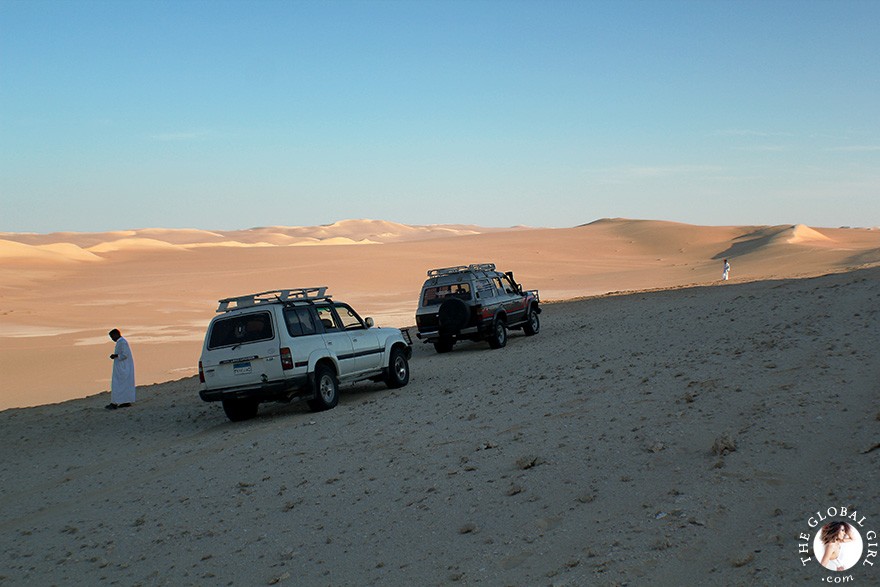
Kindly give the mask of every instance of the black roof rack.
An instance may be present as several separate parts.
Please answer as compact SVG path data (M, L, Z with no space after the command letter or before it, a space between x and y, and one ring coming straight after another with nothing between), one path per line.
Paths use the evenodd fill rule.
M429 277L436 277L444 275L449 275L469 271L495 271L496 267L494 263L482 263L480 264L474 264L432 269L428 270L427 275Z

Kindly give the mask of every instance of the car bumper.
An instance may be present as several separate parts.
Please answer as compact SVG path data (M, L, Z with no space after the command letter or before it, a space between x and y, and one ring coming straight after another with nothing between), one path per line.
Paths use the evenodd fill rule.
M417 337L424 342L433 342L442 338L450 338L454 339L465 338L469 338L483 333L483 329L479 327L469 327L453 333L444 332L441 336L440 330L431 330L421 331L417 333Z
M308 376L304 375L278 382L272 382L253 386L210 389L199 389L199 395L202 400L208 402L239 399L250 399L260 401L284 401L289 399L298 392L309 391L309 381Z

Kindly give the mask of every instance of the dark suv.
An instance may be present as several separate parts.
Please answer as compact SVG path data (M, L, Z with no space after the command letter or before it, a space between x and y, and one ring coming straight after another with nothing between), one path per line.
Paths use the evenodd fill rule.
M514 280L512 271L504 273L497 271L493 263L432 269L427 272L428 278L423 285L416 315L419 339L433 344L438 353L449 352L457 340L486 340L493 349L504 347L507 342L508 329L521 329L528 337L538 333L540 326L539 315L540 311L538 290L525 290Z

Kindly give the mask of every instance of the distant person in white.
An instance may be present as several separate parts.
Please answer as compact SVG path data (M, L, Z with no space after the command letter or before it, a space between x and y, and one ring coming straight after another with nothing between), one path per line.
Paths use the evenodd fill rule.
M128 343L118 329L113 329L108 334L115 343L114 353L109 356L113 361L113 365L111 385L111 403L105 406L108 411L130 406L135 400L135 381L133 357Z
M724 259L723 263L723 267L722 280L729 280L730 265L727 259Z

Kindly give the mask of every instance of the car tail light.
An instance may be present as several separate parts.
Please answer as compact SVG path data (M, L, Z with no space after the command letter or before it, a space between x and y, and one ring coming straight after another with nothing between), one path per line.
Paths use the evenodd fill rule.
M202 361L200 359L198 366L199 375L199 379L200 383L204 383L206 382L204 372Z
M285 347L280 349L280 354L282 366L282 370L288 370L293 369L294 365L292 355L290 349Z

